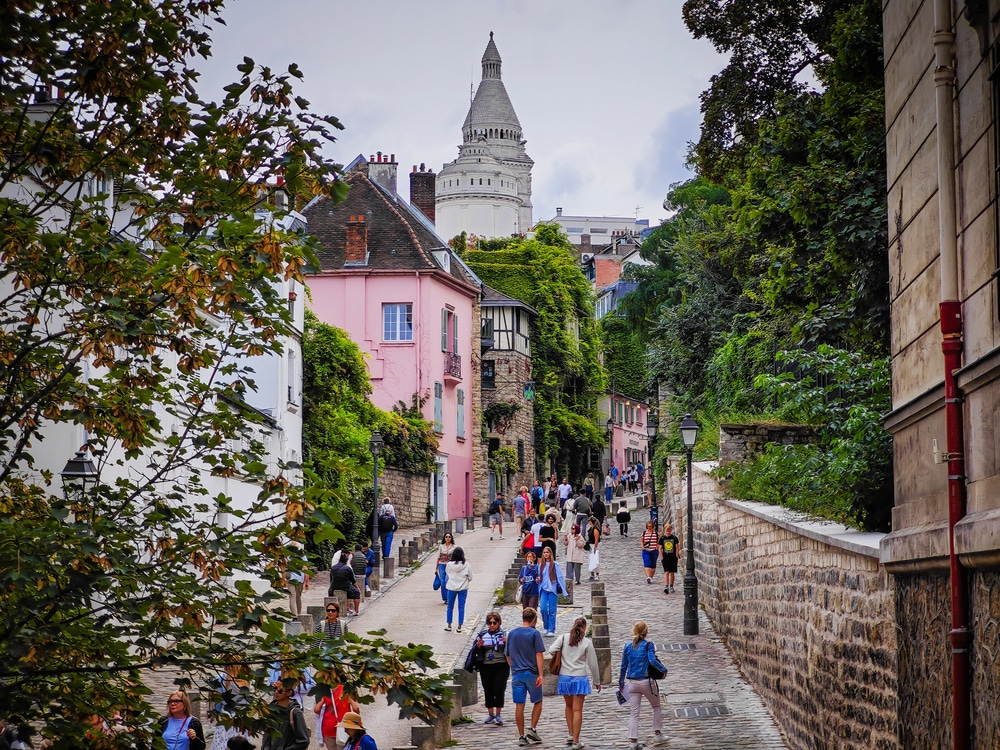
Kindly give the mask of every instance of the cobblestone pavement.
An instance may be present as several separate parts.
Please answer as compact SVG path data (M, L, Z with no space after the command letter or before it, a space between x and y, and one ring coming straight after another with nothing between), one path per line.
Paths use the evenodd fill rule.
M622 646L630 639L634 621L645 620L662 661L669 667L668 677L660 683L665 739L653 743L650 707L643 701L638 740L651 748L671 748L785 750L788 746L766 706L743 679L726 648L703 613L699 613L699 636L683 636L682 572L677 576L675 593L663 594L662 568L651 586L646 583L637 536L648 517L648 511L633 511L633 537L621 538L613 524L613 535L601 545L601 579L605 582L612 648L612 685L586 699L581 741L594 750L627 747L628 707L619 706L615 698ZM504 750L516 747L518 740L508 685L503 727L482 724L487 714L480 696L480 705L466 707L463 712L475 722L454 727L453 736L461 750ZM542 717L538 730L544 742L541 747L565 747L566 730L562 699L558 696L545 697ZM589 610L590 587L585 581L576 591L574 608L560 607L557 633L565 632L579 611ZM521 624L517 608L506 606L502 612L505 627ZM703 718L680 718L685 713Z

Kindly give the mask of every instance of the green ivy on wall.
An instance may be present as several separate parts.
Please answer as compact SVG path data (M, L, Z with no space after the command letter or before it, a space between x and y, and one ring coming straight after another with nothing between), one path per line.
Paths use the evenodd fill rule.
M534 405L537 472L542 474L551 460L554 470L577 479L586 474L588 449L601 449L603 438L597 427L596 403L605 391L606 379L600 362L601 336L592 312L594 300L591 286L581 272L571 244L556 224L538 224L534 239L516 238L480 241L474 246L464 237L457 238L452 244L485 283L507 295L525 302L538 312L531 330L532 365L536 391Z

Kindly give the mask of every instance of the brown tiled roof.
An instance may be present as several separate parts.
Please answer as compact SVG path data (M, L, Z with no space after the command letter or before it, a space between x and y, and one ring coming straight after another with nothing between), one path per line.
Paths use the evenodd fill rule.
M534 315L538 314L536 310L522 301L512 298L489 286L484 284L482 288L482 298L481 303L483 307L519 307L527 310Z
M351 216L363 216L368 230L368 262L366 266L358 266L359 271L376 270L439 270L444 273L433 257L432 250L447 249L447 244L425 224L427 220L423 218L404 201L373 182L362 171L353 171L345 179L351 188L345 200L337 204L328 199L322 199L308 206L303 212L307 219L309 232L316 237L322 247L318 252L321 270L326 271L343 269L345 264L346 225ZM449 275L478 290L478 283L452 255Z

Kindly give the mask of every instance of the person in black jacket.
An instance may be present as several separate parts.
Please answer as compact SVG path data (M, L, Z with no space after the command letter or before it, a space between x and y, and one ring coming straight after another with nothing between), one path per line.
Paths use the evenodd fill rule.
M266 733L261 746L261 750L307 750L310 743L310 737L303 712L297 701L293 699L294 688L287 688L279 681L274 683L274 699L269 706L275 715L280 716L280 723L278 732L270 731Z
M346 555L342 554L338 560L330 569L330 581L328 591L328 597L334 597L334 591L344 591L347 597L346 603L348 615L352 613L352 601L353 603L353 613L358 615L360 598L360 590L356 584L356 577L352 567L346 560Z
M393 505L387 499L383 504L378 521L378 530L382 548L382 560L391 557L392 542L395 531L399 529Z

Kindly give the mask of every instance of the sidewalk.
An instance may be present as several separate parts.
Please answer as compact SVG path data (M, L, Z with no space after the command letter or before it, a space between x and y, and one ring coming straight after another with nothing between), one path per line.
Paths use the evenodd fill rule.
M408 569L389 582L383 581L382 591L366 601L359 616L346 618L351 631L362 636L369 631L385 629L387 639L403 643L410 642L427 644L433 649L440 673L449 673L476 629L481 626L482 615L490 609L495 597L495 589L500 585L518 546L517 536L512 524L509 530L505 524L506 539L490 541L489 527L454 535L457 543L465 552L474 574L466 605L466 617L462 633L444 631L447 611L439 592L432 589L437 554L435 546L419 567ZM410 727L421 722L399 720L399 706L390 706L384 697L379 697L374 704L361 707L361 714L366 728L382 750L410 745ZM327 575L323 573L303 596L303 605L322 604L326 593ZM396 538L413 538L403 530ZM457 604L452 625L457 627ZM396 541L392 552L398 558Z
M627 747L629 709L618 705L614 695L619 672L621 648L630 638L634 621L645 620L659 655L670 671L666 679L660 682L665 741L652 743L651 710L644 701L639 726L639 741L652 748L787 750L788 745L764 704L743 678L704 613L699 614L699 636L683 636L682 570L677 577L674 594L663 594L662 567L652 585L647 584L642 566L639 539L649 511L633 510L629 538L619 537L616 523L612 525L612 536L601 544L601 580L605 582L612 647L613 684L586 699L581 741L594 750ZM482 703L463 709L475 722L452 728L459 750L504 750L517 747L517 735L508 685L503 727L482 724L487 714ZM539 730L544 747L562 747L566 736L563 699L557 696L545 698ZM585 580L576 590L574 611L560 607L557 633L565 633L581 606L589 612L590 587ZM503 609L504 628L519 626L518 611L512 607ZM554 639L545 638L546 647Z

